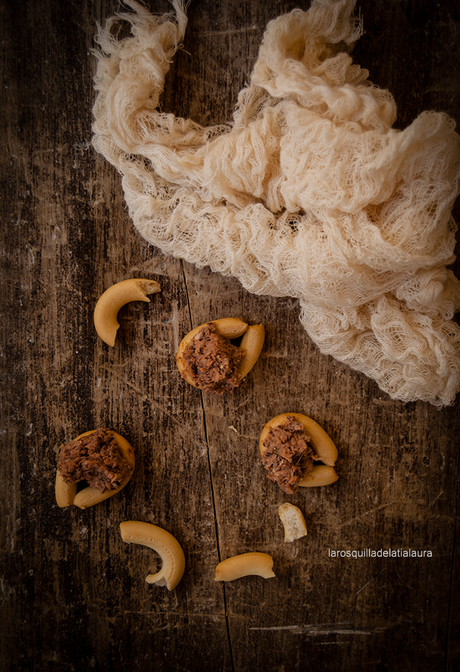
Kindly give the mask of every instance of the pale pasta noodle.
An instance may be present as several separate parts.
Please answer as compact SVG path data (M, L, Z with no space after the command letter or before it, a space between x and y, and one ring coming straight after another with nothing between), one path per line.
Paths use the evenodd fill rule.
M250 293L299 298L302 324L319 349L374 379L391 397L405 401L421 399L440 406L452 403L460 386L460 329L451 319L460 306L460 284L446 265L452 263L456 228L450 212L458 191L460 148L453 120L441 113L424 112L403 132L392 128L397 109L391 94L370 84L367 72L354 63L346 50L362 35L362 25L353 18L354 0L315 0L308 11L295 10L268 23L249 86L240 92L233 120L230 124L205 128L190 120L157 111L167 71L185 32L186 16L182 2L174 0L175 14L156 17L131 0L125 3L136 12L112 17L98 35L97 99L94 108L94 145L120 172L130 215L141 234L165 253L237 278ZM109 29L121 17L132 22L132 36L118 42Z

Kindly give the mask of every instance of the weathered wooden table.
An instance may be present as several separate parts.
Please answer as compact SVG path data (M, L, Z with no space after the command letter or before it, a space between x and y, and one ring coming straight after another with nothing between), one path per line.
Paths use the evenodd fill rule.
M91 147L94 59L91 54L96 26L119 9L115 0L0 0L1 78L2 385L1 670L280 671L303 670L457 670L460 664L458 512L460 405L440 410L421 402L405 404L392 400L371 381L319 352L299 323L299 309L295 300L252 296L234 281L164 256L141 238L127 215L119 175ZM356 62L369 69L372 82L393 92L400 109L396 127L403 128L425 109L443 110L460 122L460 16L457 2L360 0L365 32L354 52ZM195 0L190 4L188 33L168 76L163 108L206 124L229 120L238 91L248 79L267 21L297 6L308 8L308 0ZM265 421L285 410L308 413L327 430L339 449L338 482L328 488L302 489L291 500L305 512L309 536L286 545L277 507L289 498L266 478L257 453L258 436ZM174 357L178 341L191 327L228 314L265 324L267 335L262 357L250 376L231 397L206 397L179 378ZM91 509L58 509L53 493L59 445L98 425L112 427L131 440L138 461L133 480L121 494ZM184 548L187 566L182 582L174 592L145 583L145 575L160 565L157 555L143 547L123 543L118 524L126 519L153 522L173 532ZM121 279L144 276L158 280L163 290L148 304L128 304L120 313L121 328L114 349L98 340L91 320L95 302L104 289ZM214 568L221 559L253 549L273 555L276 579L249 577L225 585L214 581ZM391 549L429 551L433 557L333 557L333 551ZM149 0L148 5L159 13L169 9L165 0Z

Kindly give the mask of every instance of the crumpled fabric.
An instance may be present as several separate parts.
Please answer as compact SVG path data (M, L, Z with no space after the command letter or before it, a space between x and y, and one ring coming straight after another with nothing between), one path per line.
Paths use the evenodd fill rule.
M240 92L231 123L208 127L157 109L170 63L185 34L187 19L182 0L172 0L175 12L155 17L133 0L125 0L131 11L112 17L98 33L93 146L121 173L124 194L133 222L143 237L166 253L239 280L247 290L256 294L299 298L301 323L321 351L374 379L392 398L404 401L424 400L438 406L452 404L460 385L460 329L452 319L460 304L460 283L446 266L453 263L456 225L450 213L459 190L460 144L453 120L443 113L424 112L402 131L392 128L397 109L392 95L369 82L368 72L352 61L349 50L362 33L362 24L353 17L355 0L314 0L309 11L295 10L268 23L249 84ZM131 36L118 40L113 29L118 20L131 23Z

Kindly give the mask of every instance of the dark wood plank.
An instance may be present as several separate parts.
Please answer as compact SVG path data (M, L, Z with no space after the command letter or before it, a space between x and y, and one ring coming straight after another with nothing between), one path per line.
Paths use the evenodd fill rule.
M118 174L90 147L94 28L119 7L114 1L18 3L0 2L2 97L1 212L3 389L1 479L3 495L1 522L2 593L1 669L128 670L303 670L308 664L331 670L353 669L456 670L460 662L458 557L459 405L440 410L421 402L404 404L390 400L372 381L321 354L302 329L296 300L252 296L237 282L167 257L143 241L128 218ZM397 127L403 128L424 109L442 110L460 120L459 20L456 2L360 2L366 33L353 51L356 62L369 69L372 82L393 92L399 107ZM304 3L276 0L214 3L205 0L189 5L189 27L166 84L164 109L206 124L229 121L238 91L248 79L267 20ZM328 488L303 490L291 498L307 515L308 538L285 545L277 509L288 498L266 478L256 451L263 422L286 409L308 413L328 431L339 448L338 482ZM231 398L204 397L179 378L173 357L179 340L191 327L227 314L266 324L267 336L263 355L253 372ZM61 443L100 424L112 427L132 441L137 457L136 473L124 493L92 509L57 509L54 498L55 457ZM130 518L154 522L172 531L183 545L188 567L179 588L172 592L144 583L145 575L159 564L152 551L122 543L117 525ZM113 350L99 341L92 326L92 313L99 294L113 282L141 275L158 279L163 289L147 304L126 306L120 314L121 332ZM214 568L219 560L252 549L273 554L277 579L246 578L224 586L214 581ZM330 551L391 549L431 550L432 558L330 557ZM168 2L150 0L149 6L162 13Z
M16 386L9 400L6 430L20 444L7 501L15 502L17 510L8 511L9 559L6 583L16 595L4 626L3 659L18 669L35 669L35 665L56 663L65 669L90 669L93 660L101 667L149 669L155 655L160 669L168 669L172 659L185 669L192 667L231 669L222 591L209 577L218 559L208 460L201 433L202 411L178 376L173 358L179 332L191 328L181 263L164 257L141 240L126 214L118 175L90 148L93 62L88 51L101 8L86 6L67 9L53 2L36 24L32 3L27 14L30 24L22 25L17 9L10 9L11 33L32 46L12 45L9 56L16 59L19 72L7 73L7 82L20 86L11 98L9 123L15 137L8 144L11 168L4 173L16 222L8 235L9 269L14 278L7 306L9 328L6 355L13 366ZM88 511L56 508L53 487L57 451L62 442L96 426L110 426L126 436L135 448L138 469L124 494ZM159 563L151 552L122 543L118 522L138 518L161 525L178 537L186 552L188 570L181 595L146 585L144 576ZM112 350L97 339L91 319L95 301L105 288L122 279L141 275L158 279L163 290L149 306L129 305L120 314L121 336ZM196 475L201 474L199 492L187 486L198 481ZM37 63L37 56L49 58L48 63ZM43 41L31 39L34 29ZM104 8L105 17L117 8ZM35 71L46 66L46 74Z

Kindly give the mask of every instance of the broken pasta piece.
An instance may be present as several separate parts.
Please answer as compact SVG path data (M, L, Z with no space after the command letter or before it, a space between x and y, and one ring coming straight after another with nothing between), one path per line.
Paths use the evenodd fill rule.
M285 535L284 542L291 542L307 535L307 528L304 516L300 509L296 506L288 502L284 503L285 504L280 505L278 510L279 516L284 527Z
M257 575L266 578L271 578L276 576L273 570L273 560L271 556L265 553L257 552L250 552L231 557L219 563L216 568L215 575L215 581L223 581L227 582L250 575Z

